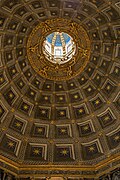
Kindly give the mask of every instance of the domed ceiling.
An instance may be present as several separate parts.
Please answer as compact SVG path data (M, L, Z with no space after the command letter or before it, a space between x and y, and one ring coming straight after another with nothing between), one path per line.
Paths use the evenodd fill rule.
M120 119L119 115L120 107L120 42L120 18L119 14L120 4L119 0L40 0L0 0L0 46L1 50L0 57L0 146L0 166L5 169L17 175L21 176L30 174L47 175L61 174L67 177L71 176L92 177L97 177L106 170L119 166L120 162ZM64 22L68 21L72 24L77 24L84 30L77 33L77 38L84 31L87 33L90 43L90 57L86 54L89 59L83 68L74 76L70 75L68 79L66 73L63 78L53 79L39 73L34 69L30 61L28 52L30 48L28 45L28 40L31 34L42 22L47 24L50 20L58 22L60 18ZM73 40L75 34L77 30L73 30ZM56 67L58 74L61 67ZM73 72L78 67L77 65L73 68ZM81 62L81 57L75 62ZM49 23L49 29L53 27ZM75 43L80 40L76 38ZM32 60L36 61L33 55ZM43 36L40 34L40 38Z

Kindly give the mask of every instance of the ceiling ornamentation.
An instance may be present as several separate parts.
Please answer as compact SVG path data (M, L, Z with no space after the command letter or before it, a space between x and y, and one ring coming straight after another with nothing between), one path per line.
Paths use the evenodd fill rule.
M64 19L60 18L58 19L59 18L55 19L51 19L44 22L41 22L38 26L34 28L28 39L27 46L27 52L28 58L34 70L43 77L47 79L56 80L65 80L70 79L75 76L79 74L83 71L87 64L89 60L90 56L90 41L88 36L87 33L84 28L77 23L71 20ZM44 51L45 51L44 46L45 37L54 32L63 32L67 33L72 37L76 47L76 51L71 60L70 61L63 64L55 63L51 63L51 61L46 60L51 57L46 57Z
M119 0L87 0L83 1L73 0L1 0L0 3L0 99L0 167L12 173L16 176L25 177L32 177L33 173L37 176L64 176L68 177L73 176L78 176L92 178L101 176L110 169L112 170L120 166L120 70L120 17L119 12L120 4ZM58 65L54 63L50 63L45 57L42 50L43 40L54 31L58 33L58 29L70 35L76 44L76 51L74 57L68 62ZM84 51L87 50L87 57Z

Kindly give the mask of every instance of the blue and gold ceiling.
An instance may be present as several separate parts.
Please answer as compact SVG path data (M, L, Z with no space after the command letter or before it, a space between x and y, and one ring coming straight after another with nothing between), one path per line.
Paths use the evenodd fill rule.
M63 39L65 44L69 43L71 39L69 35L66 33L62 33L64 32L60 33L58 31L58 34L55 34L55 32L47 36L46 40L51 44L52 44L54 38L55 38L54 43L53 45L58 47L61 46L62 46L62 42L61 37L61 35Z

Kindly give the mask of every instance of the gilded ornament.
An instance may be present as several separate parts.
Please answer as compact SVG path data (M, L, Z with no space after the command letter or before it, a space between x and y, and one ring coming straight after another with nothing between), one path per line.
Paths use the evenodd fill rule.
M89 61L90 55L90 42L89 37L87 33L84 28L75 22L74 21L60 18L54 18L56 19L51 19L44 22L42 22L37 26L34 28L28 39L27 46L27 56L33 69L41 76L47 79L60 81L62 80L66 80L70 79L79 74L83 71ZM68 61L64 62L66 63L59 64L59 62L53 63L52 62L48 60L49 56L47 58L44 52L45 51L44 46L44 44L46 37L55 32L59 32L59 33L63 32L66 33L71 36L76 46L75 51L75 53L72 58ZM64 49L64 43L62 40L62 45Z

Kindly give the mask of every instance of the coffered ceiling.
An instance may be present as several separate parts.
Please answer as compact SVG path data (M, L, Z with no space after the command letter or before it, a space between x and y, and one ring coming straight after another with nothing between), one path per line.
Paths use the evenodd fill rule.
M106 169L119 165L120 137L120 84L120 19L119 12L120 4L119 0L41 0L0 0L0 47L1 51L0 56L0 145L1 167L8 169L16 174L22 174L31 173L28 167L34 170L34 166L39 165L39 169L43 174L48 173L49 170L44 171L44 167L48 167L53 169L52 173L64 174L65 168L74 168L66 172L66 176L73 173L73 175L86 174L90 172L92 177L94 174L101 173ZM28 59L27 52L27 41L30 34L35 27L41 22L55 18L64 18L77 23L85 29L89 37L91 45L89 62L83 71L76 76L68 80L61 80L57 81L48 79L39 75L32 67ZM95 167L102 162L106 162L106 167L99 171L90 168ZM61 172L54 171L56 167L64 167Z

